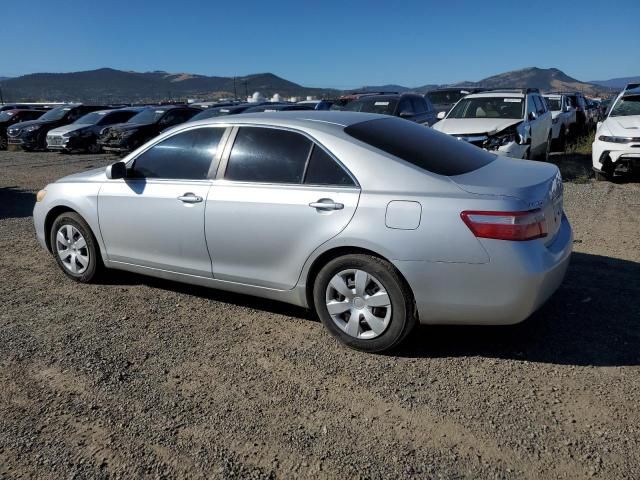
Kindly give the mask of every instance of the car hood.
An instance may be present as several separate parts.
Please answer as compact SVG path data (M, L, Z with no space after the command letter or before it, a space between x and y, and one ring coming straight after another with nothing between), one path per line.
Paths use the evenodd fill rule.
M601 128L606 128L611 135L625 137L640 137L640 115L634 115L632 116L608 117Z
M106 181L105 166L81 172L63 177L57 180L56 183L75 183L98 182Z
M522 122L522 119L455 119L445 118L434 125L433 128L444 133L456 135L459 134L476 134L485 133L491 135L501 131L509 127Z
M46 125L50 123L55 123L52 121L33 120L29 121L19 122L12 125L11 128L19 129L23 129L29 126L34 125Z
M74 131L83 129L94 125L90 124L70 124L60 127L58 127L49 131L49 134L54 135L62 135Z

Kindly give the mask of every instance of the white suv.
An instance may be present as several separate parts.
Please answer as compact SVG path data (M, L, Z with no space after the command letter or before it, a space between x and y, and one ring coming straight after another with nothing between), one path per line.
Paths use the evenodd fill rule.
M605 119L598 123L595 139L592 146L592 163L598 180L602 180L608 177L620 176L640 169L640 84L629 84L617 97L612 104Z
M552 116L538 90L530 88L526 89L503 89L486 91L469 95L459 100L446 116L440 114L443 119L434 125L434 129L446 133L490 151L495 151L500 154L512 157L525 159L541 157L547 160L550 152L552 135Z
M546 94L544 97L548 107L552 114L552 139L559 150L565 150L567 136L575 129L576 119L576 110L571 105L569 98L563 94Z

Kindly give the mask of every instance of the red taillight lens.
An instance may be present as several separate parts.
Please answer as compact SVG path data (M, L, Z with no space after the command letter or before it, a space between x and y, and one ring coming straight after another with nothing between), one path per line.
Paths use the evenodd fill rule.
M503 240L522 241L545 237L547 234L544 214L540 209L529 211L517 212L473 211L465 211L461 213L461 218L474 234L477 237Z

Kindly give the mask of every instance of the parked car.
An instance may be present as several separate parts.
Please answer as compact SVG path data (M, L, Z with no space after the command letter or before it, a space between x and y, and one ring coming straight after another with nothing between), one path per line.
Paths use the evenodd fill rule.
M303 105L308 105L312 106L316 110L330 110L332 105L335 103L335 100L329 100L323 99L321 100L306 100L297 102L298 104Z
M26 151L41 150L46 149L46 137L48 132L53 129L73 122L85 114L98 110L106 109L106 106L75 104L67 104L59 106L48 111L38 118L34 120L17 123L12 126L8 129L8 144L21 148Z
M28 104L3 104L1 105L0 106L0 112L2 112L8 110L21 110L32 109L32 106Z
M39 243L53 254L61 270L74 281L94 281L103 267L121 269L230 291L270 298L314 309L328 330L345 344L366 351L383 351L398 345L417 324L510 324L522 321L546 301L563 280L572 248L572 230L563 210L562 180L557 166L549 163L518 161L494 155L420 125L389 116L357 113L305 111L249 114L216 118L171 129L111 166L68 176L38 192L33 218Z
M429 101L422 95L411 93L397 93L395 94L373 94L363 95L345 105L343 111L374 113L396 116L418 123L430 126L436 123L438 120L435 112Z
M49 131L46 138L48 149L66 152L77 151L83 151L91 153L96 153L100 152L101 148L98 144L98 138L102 130L107 126L126 122L143 109L142 107L126 107L128 108L109 110L101 110L89 113L81 117L71 124L56 128Z
M610 179L633 173L640 173L640 86L631 83L630 88L625 88L612 103L607 116L598 126L592 148L592 164L598 180Z
M548 108L551 112L552 116L552 140L554 147L564 152L567 138L574 132L576 121L576 110L571 105L569 98L563 94L546 94L544 97Z
M101 131L97 144L105 151L110 152L124 153L134 150L164 130L176 125L188 121L202 110L184 106L170 105L146 107L126 122L106 127Z
M268 103L260 105L257 106L253 106L245 110L243 113L269 112L284 111L309 110L314 110L314 106L309 104L287 103L274 103L270 104Z
M219 107L209 108L200 112L191 118L190 121L192 122L220 116L233 115L245 112L249 108L259 105L255 103L245 103L241 104Z
M515 158L526 159L541 157L545 160L549 158L552 134L552 118L544 100L537 89L503 89L489 90L466 96L457 103L444 118L433 127L437 130L443 132L487 150Z
M475 93L486 90L487 89L481 88L447 87L449 88L441 88L430 91L424 96L430 101L437 115L441 113L441 112L448 113L451 108L462 98L468 94Z
M329 109L335 111L343 110L346 105L353 101L365 96L371 95L394 94L399 94L395 91L354 91L347 94L341 96L333 102Z
M22 122L36 119L43 115L46 112L44 110L24 109L9 109L0 112L0 150L6 150L7 146L7 130L11 125Z
M576 109L576 133L582 135L588 132L591 127L592 121L592 117L587 108L587 102L583 94L579 92L555 92L563 94L569 98L573 107Z

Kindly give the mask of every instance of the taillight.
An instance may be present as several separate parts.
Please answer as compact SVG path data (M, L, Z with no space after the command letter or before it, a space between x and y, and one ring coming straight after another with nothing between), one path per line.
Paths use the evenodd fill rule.
M474 234L476 237L493 239L517 241L525 241L545 237L547 234L544 214L540 209L526 211L514 212L478 211L465 211L461 213L461 218Z

